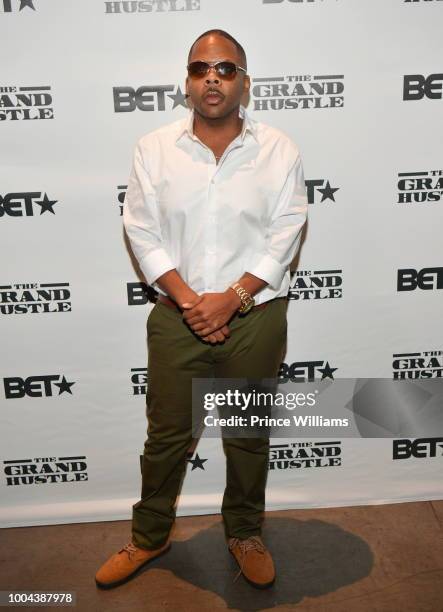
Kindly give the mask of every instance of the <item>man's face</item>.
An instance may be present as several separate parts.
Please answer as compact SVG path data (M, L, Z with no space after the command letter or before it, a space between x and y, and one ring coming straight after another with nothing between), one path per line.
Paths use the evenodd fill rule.
M250 84L250 79L243 71L239 71L231 82L218 76L213 67L204 77L198 78L186 77L186 90L190 97L196 112L208 119L216 119L225 117L239 105L243 94L249 90ZM211 34L200 39L194 46L189 62L196 61L204 61L209 63L221 61L230 61L237 65L244 67L235 45L230 41L222 36Z

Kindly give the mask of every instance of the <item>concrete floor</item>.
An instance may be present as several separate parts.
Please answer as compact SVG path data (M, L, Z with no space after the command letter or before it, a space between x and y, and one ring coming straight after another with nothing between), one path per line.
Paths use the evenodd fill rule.
M315 610L321 612L443 612L443 501L383 505L267 512L262 536L274 557L278 578L271 589L264 591L255 590L241 578L234 582L238 567L226 549L220 515L178 518L172 534L172 547L168 553L149 564L130 582L109 591L96 589L94 575L99 566L130 539L130 521L123 521L5 529L1 533L0 558L0 590L76 590L78 612L148 611L201 612L221 610L258 611Z

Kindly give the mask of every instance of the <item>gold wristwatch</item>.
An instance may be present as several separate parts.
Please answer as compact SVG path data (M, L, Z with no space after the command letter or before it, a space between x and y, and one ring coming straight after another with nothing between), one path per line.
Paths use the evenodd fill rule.
M245 314L251 310L255 303L254 298L237 282L229 287L234 290L241 299L241 305L238 310L240 314Z

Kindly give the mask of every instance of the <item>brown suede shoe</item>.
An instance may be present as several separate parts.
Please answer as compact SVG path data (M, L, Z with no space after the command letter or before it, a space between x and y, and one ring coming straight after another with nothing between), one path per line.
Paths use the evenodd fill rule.
M229 551L232 553L240 567L240 570L235 579L235 581L242 572L247 581L256 588L266 588L272 585L275 579L275 570L272 558L259 536L253 536L247 539L229 538L228 543Z
M110 557L100 568L96 574L95 579L97 586L104 589L108 588L112 588L124 583L132 577L148 562L166 552L170 547L170 543L168 540L163 547L153 550L148 550L137 547L131 542L125 545L121 550Z

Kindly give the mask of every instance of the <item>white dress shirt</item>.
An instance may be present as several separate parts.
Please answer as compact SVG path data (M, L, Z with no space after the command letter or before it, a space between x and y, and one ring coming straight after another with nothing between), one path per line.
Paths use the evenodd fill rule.
M283 132L250 118L241 106L240 115L243 119L242 131L225 150L218 164L211 149L201 142L193 133L193 111L188 117L151 132L140 139L136 146L123 211L123 222L134 253L147 282L160 293L165 294L155 281L168 270L176 269L185 282L198 294L205 292L223 292L247 271L269 284L255 295L256 304L287 295L290 282L289 266L299 246L302 227L307 219L307 199L302 164L297 147Z

